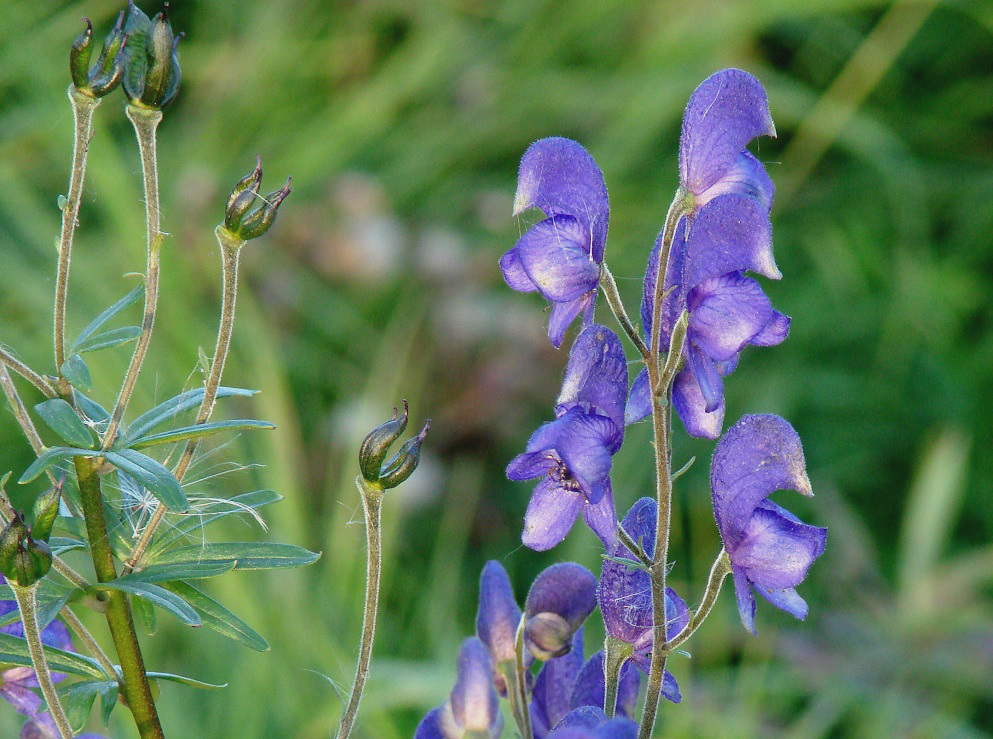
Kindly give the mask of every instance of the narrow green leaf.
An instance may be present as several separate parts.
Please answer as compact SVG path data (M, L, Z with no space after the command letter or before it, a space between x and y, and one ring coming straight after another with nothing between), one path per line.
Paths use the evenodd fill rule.
M123 440L122 445L126 446L133 440L145 436L152 429L175 418L180 414L201 404L204 394L203 387L185 392L161 403L135 419L122 436ZM218 399L234 396L243 396L247 397L255 395L257 391L238 388L220 387L217 392Z
M81 354L120 346L134 341L141 335L141 326L125 326L100 333L93 336L74 347L74 351Z
M117 683L113 682L109 682L100 690L101 696L101 719L104 726L108 727L111 714L117 703L119 695L119 687Z
M149 602L141 598L134 598L131 603L135 621L144 632L150 636L154 635L157 629L157 618L153 607Z
M101 678L105 676L99 664L94 660L79 654L71 653L45 645L44 651L49 665L53 671L62 672L93 678ZM31 666L32 663L26 640L6 633L0 633L0 663Z
M235 566L235 559L203 562L191 562L171 564L153 564L140 571L119 579L133 579L137 581L156 583L188 579L204 579L221 575L231 571Z
M216 520L231 515L242 514L282 500L282 496L272 490L264 489L238 495L228 499L220 499L216 502L206 506L198 506L194 512L181 519L173 526L163 533L162 537L153 544L149 554L153 559L155 553L164 549L178 540L206 526Z
M60 555L66 552L78 549L86 548L87 543L76 538L70 537L62 537L52 536L49 540L49 545L52 550L53 554Z
M98 424L106 423L110 417L110 413L100 405L82 393L76 393L76 399L78 404L83 413L92 421Z
M44 422L63 440L71 445L85 448L93 445L94 440L90 432L80 419L69 403L61 398L54 398L35 405L35 410Z
M162 586L182 597L198 611L204 625L233 640L258 652L266 652L270 648L268 642L255 630L221 604L198 589L185 582L171 582Z
M85 362L77 352L66 358L60 369L62 376L75 388L87 394L92 388L92 380L89 369Z
M315 553L298 546L288 544L271 542L237 542L235 543L213 543L180 547L160 553L155 560L155 564L167 564L189 562L210 562L236 560L235 570L252 570L294 567L311 564L320 557L320 553Z
M214 684L198 680L185 676L169 673L149 671L145 673L150 679L163 680L180 684L199 689L208 690L219 690L227 687L227 684Z
M251 429L273 430L276 426L269 422L249 419L213 422L189 426L149 435L136 439L128 444L129 448L140 449L156 445L203 437L225 431Z
M58 691L69 722L72 727L76 732L80 732L87 722L97 695L100 690L97 686L103 684L107 684L111 681L87 681L77 682L67 685L59 686Z
M99 452L91 450L69 447L52 447L43 452L25 471L19 479L19 484L29 483L53 466L64 460L74 456L81 456L88 457L99 456Z
M123 470L143 485L161 502L171 510L181 512L189 511L189 502L179 482L173 474L159 462L138 452L128 449L103 452L107 461Z
M157 585L126 578L121 578L94 586L94 589L113 589L128 593L145 599L157 606L172 613L185 623L192 626L201 626L202 622L196 611L179 596Z
M143 298L144 294L144 283L137 286L126 295L103 311L86 326L76 339L70 352L86 351L79 348L104 325L111 319L119 313Z

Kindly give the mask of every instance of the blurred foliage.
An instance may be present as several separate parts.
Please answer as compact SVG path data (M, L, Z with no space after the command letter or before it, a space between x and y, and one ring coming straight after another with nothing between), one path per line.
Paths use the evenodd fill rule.
M993 505L993 432L988 415L993 392L993 116L993 3L972 1L781 0L676 2L288 1L179 2L169 10L182 41L183 88L160 129L163 225L167 232L158 330L134 408L198 383L197 348L212 346L221 283L212 234L229 187L261 153L268 178L294 177L294 191L271 235L248 247L228 383L261 389L252 413L278 423L276 434L246 437L200 461L198 485L215 496L270 486L288 498L266 515L279 537L325 551L319 564L299 574L230 574L210 590L270 639L270 654L249 654L211 633L190 633L166 617L148 644L150 665L230 685L224 692L200 694L168 685L161 701L166 732L178 736L326 736L341 709L333 687L348 688L357 647L363 572L363 534L353 478L358 440L403 396L410 400L414 422L431 415L433 432L420 470L386 505L386 603L361 727L367 737L409 736L418 717L451 689L457 644L472 629L477 572L488 557L503 561L522 595L531 577L554 559L572 558L598 570L598 542L580 529L547 556L520 549L519 531L530 488L505 481L502 468L549 412L565 357L547 345L540 299L510 293L495 262L527 225L510 219L517 161L532 139L568 135L587 145L605 172L613 209L607 257L633 310L648 252L675 185L679 122L686 99L699 81L723 65L747 68L766 84L780 137L757 148L779 188L773 213L782 283L764 285L777 306L794 317L791 339L780 348L752 351L728 383L730 421L746 411L788 416L803 437L817 499L789 503L804 520L832 528L828 549L802 590L812 609L805 625L760 605L758 639L747 638L726 595L675 671L687 700L661 714L663 728L692 735L980 735L993 729ZM71 131L66 52L84 14L106 29L120 3L4 1L0 16L0 339L37 367L48 370L58 195L66 188ZM133 284L121 275L142 268L144 231L138 159L118 94L98 109L69 294L73 332ZM706 485L710 445L679 440L677 463L696 453L700 460L677 486L675 587L693 603L718 544ZM651 490L647 428L639 426L618 456L615 486L621 509ZM31 454L8 413L0 427L0 469L23 470ZM97 398L111 401L127 359L124 351L93 358ZM238 470L225 460L238 456L260 465ZM0 732L10 735L15 718L4 709ZM116 717L113 735L128 736L127 722Z

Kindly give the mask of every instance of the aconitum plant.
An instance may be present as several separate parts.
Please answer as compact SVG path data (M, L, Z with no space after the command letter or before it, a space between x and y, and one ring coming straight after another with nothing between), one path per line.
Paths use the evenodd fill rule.
M804 523L769 498L780 489L812 495L799 436L786 420L772 415L746 415L721 436L725 419L725 383L748 346L773 346L787 339L791 319L774 309L755 276L782 278L773 257L770 215L775 188L762 163L746 148L755 137L776 135L765 91L755 76L728 68L706 79L691 96L684 116L679 151L679 184L656 244L648 252L639 330L627 313L605 259L609 208L603 175L588 152L576 141L553 137L533 143L521 161L513 215L537 208L543 215L499 261L506 282L514 291L538 292L552 304L547 335L558 348L570 324L581 315L581 328L571 347L553 419L540 427L506 469L509 480L537 480L524 517L522 543L535 550L550 550L564 539L580 515L604 544L603 564L595 594L606 632L604 647L586 661L581 616L592 613L583 598L590 574L578 565L558 564L557 593L543 622L516 604L507 574L497 562L489 562L481 577L477 634L489 652L492 681L473 685L475 705L487 705L487 721L469 725L450 707L430 713L419 727L417 736L455 738L499 735L491 704L499 694L507 698L517 731L523 737L652 737L661 698L680 703L681 689L666 667L668 657L695 634L712 610L726 578L731 574L742 623L755 633L756 592L773 605L803 620L808 608L796 589L825 548L826 530ZM672 471L672 410L691 436L718 440L710 469L714 512L723 548L716 554L704 592L693 609L667 584L673 484L688 465ZM619 523L615 503L626 497L611 484L612 459L623 446L625 426L650 417L656 477L656 495L634 501ZM627 357L618 334L595 320L596 298L600 292L642 366L629 386ZM465 648L450 706L469 690ZM535 582L532 591L546 589L547 569ZM485 660L471 674L478 680Z

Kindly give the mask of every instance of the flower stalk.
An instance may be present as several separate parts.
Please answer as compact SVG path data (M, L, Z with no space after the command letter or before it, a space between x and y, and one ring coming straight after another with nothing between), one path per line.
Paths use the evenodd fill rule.
M523 739L533 739L533 731L530 714L527 678L527 672L525 662L525 641L526 615L522 615L516 634L515 643L515 678L514 684L519 701L520 708L521 730Z
M625 663L634 651L631 645L608 635L605 640L604 667L605 684L604 711L609 718L613 718L616 710L621 671Z
M24 588L13 582L9 582L18 606L29 651L37 679L51 715L63 737L71 737L75 735L72 729L64 708L60 701L44 652L38 620L36 603L37 583Z
M54 398L58 396L58 392L45 377L36 372L26 364L18 359L10 352L0 346L0 365L4 365L31 383L48 398Z
M698 608L692 613L686 627L663 645L662 651L667 654L675 650L692 636L709 615L718 597L724 581L731 572L730 560L726 551L722 549L711 568L704 596Z
M342 717L336 736L340 739L347 739L352 731L370 667L378 610L382 551L381 528L381 508L384 491L380 484L369 482L360 475L355 479L362 501L366 527L367 551L366 594L357 668L347 707Z
M628 315L622 300L614 277L608 267L606 261L601 265L600 280L599 285L619 325L637 349L644 361L648 361L649 355L649 348L645 343L640 333Z

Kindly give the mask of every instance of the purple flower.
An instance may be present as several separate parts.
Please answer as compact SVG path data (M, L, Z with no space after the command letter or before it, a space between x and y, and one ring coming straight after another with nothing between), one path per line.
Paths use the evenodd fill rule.
M578 564L566 562L552 565L538 575L529 591L525 604L525 641L530 652L538 659L545 660L563 656L570 651L574 635L596 606L597 579L589 570Z
M427 714L416 729L415 739L460 739L464 737L500 737L502 730L503 721L499 706L499 698L492 682L492 659L486 647L479 639L472 637L463 642L458 659L458 678L447 702Z
M573 638L572 646L569 652L563 656L546 661L539 672L535 682L529 707L534 735L536 739L544 739L570 710L570 699L584 660L583 629L579 628ZM601 689L601 701L603 693Z
M651 654L653 643L653 613L650 575L642 569L633 569L619 562L604 560L598 595L599 604L608 635L631 645L634 651L632 661L646 674L650 672ZM634 504L620 524L634 541L640 542L645 553L650 557L654 556L657 503L651 498L642 498ZM666 588L666 639L676 636L688 623L689 613L686 604L671 588ZM662 695L674 703L680 702L681 695L674 677L667 670L664 674ZM634 559L635 554L618 541L611 552L614 557Z
M584 706L573 710L569 713L549 736L550 739L635 739L638 732L638 724L626 717L616 717L610 720L601 708L590 706Z
M689 312L684 368L673 381L673 405L691 436L718 438L724 420L723 378L735 369L740 352L746 345L771 346L782 342L788 334L790 318L775 310L757 282L744 274L747 270L776 280L781 277L772 255L770 210L774 188L764 168L744 147L758 135L775 135L764 90L755 78L739 70L724 70L707 79L692 96L684 117L680 154L681 185L690 195L690 208L676 227L664 288L670 291L662 312L663 345L667 347L673 326L684 309ZM644 418L651 410L647 373L643 370L633 385L626 415L628 424ZM649 257L641 317L646 333L650 333L661 236Z
M592 656L582 667L575 681L570 700L570 708L575 709L584 706L592 706L604 710L605 688L605 675L604 654L602 650ZM616 710L629 718L634 718L640 685L640 674L635 666L626 661L621 670L618 691Z
M522 539L525 545L540 551L553 547L565 538L581 511L589 526L596 532L609 550L616 540L616 525L610 476L612 457L622 445L624 429L624 408L627 392L627 365L620 339L607 328L594 324L583 330L572 347L556 409L556 420L541 426L530 439L525 451L508 464L507 475L510 480L540 479L528 506Z
M590 154L577 142L563 138L546 138L531 144L521 161L513 212L516 216L531 208L539 208L547 217L526 232L514 247L501 258L500 265L507 283L513 289L524 292L539 292L553 304L547 333L554 346L560 346L566 329L582 311L586 325L591 323L606 239L609 211L607 193L602 174Z
M744 627L754 634L755 601L752 588L775 606L801 619L806 617L809 608L794 588L804 580L813 561L823 553L826 541L826 529L804 524L789 512L767 499L776 490L789 489L811 497L812 493L799 436L787 421L775 415L746 415L723 436L716 446L711 467L711 483L715 515L725 549L730 558L738 608Z

